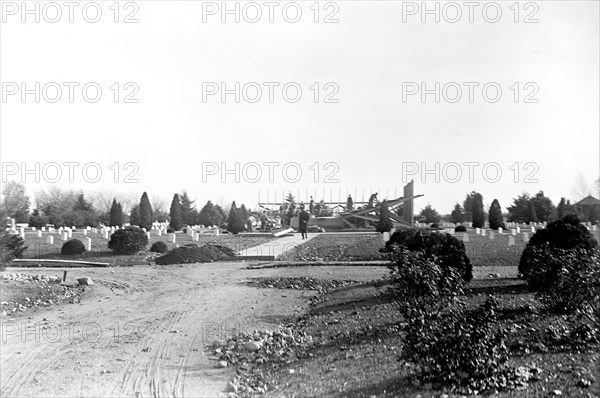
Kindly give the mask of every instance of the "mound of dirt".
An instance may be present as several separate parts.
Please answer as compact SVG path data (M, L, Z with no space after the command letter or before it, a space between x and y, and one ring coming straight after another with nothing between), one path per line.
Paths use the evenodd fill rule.
M159 265L185 264L190 263L202 263L218 261L224 258L234 256L235 252L230 248L225 246L212 244L207 244L199 247L194 245L185 246L173 249L168 252L164 255L155 259L155 263Z

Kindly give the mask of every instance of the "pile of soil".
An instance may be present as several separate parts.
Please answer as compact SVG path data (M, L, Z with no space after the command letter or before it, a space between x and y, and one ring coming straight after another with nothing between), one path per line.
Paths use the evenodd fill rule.
M360 282L349 280L328 280L305 277L291 277L285 278L259 277L247 282L248 285L257 287L266 288L288 289L305 290L325 291L359 283Z
M230 248L225 246L213 244L206 244L199 247L195 245L188 245L176 248L171 250L164 255L155 259L155 263L159 265L185 264L192 263L204 263L217 261L229 257L235 256L235 252Z

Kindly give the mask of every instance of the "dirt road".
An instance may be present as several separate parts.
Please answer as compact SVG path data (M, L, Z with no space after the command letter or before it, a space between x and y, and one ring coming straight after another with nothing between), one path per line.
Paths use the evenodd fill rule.
M259 289L240 285L240 281L256 276L274 276L282 271L277 269L247 270L242 263L216 263L200 265L173 266L166 268L143 266L113 269L70 269L68 279L89 276L95 283L86 290L81 303L48 307L11 319L4 319L1 326L2 336L0 362L0 396L5 397L85 396L126 397L211 397L226 396L227 385L233 374L233 369L218 369L203 350L206 344L238 331L275 328L283 318L301 310L298 306L307 303L308 292ZM62 275L62 270L36 269L34 273ZM7 272L32 272L25 269L11 269Z

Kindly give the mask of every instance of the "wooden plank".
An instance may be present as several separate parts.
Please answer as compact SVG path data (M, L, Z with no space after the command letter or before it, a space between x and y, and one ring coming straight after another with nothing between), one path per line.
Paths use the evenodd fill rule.
M35 263L44 262L56 263L75 264L95 265L98 266L108 266L111 264L109 263L93 262L73 260L69 260L47 259L15 259L11 261L14 262L37 262Z
M273 234L274 237L279 237L286 234L290 233L294 231L292 228L289 228L287 229Z

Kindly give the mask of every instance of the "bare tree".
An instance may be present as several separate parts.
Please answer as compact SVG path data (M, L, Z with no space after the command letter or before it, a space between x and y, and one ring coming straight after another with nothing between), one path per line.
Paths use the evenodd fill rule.
M578 172L572 187L571 190L572 199L575 201L579 201L589 195L593 189L588 182L582 173Z

